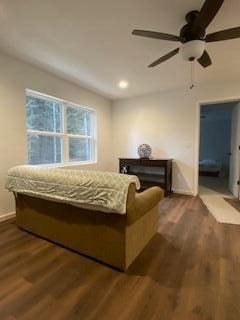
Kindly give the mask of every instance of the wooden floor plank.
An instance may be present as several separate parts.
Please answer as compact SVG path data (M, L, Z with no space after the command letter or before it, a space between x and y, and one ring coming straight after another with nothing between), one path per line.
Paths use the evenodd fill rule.
M44 319L57 320L73 320L77 319L96 320L204 320L240 320L240 226L218 224L198 197L182 196L175 195L162 201L159 213L159 224L158 233L151 241L126 272L123 273L18 229L15 224L14 220L0 224L0 319L7 320L40 320Z

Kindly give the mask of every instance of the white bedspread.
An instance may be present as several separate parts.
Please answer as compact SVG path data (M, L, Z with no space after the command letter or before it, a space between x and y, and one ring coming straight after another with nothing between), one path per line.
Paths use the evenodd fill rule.
M76 170L56 168L45 168L33 166L18 166L9 170L6 184L6 188L10 191L67 203L84 208L106 212L113 212L121 214L126 214L126 207L128 190L130 183L135 183L136 189L140 189L140 182L136 176L107 172L80 170Z

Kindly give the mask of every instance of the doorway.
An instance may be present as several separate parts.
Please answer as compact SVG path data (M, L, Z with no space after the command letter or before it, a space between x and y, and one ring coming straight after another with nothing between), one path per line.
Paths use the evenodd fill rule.
M239 158L239 152L236 153L236 145L240 143L238 140L238 128L240 125L240 120L236 121L240 115L239 109L240 107L240 103L236 102L225 102L227 103L207 104L201 105L200 114L200 136L199 159L199 188L216 194L220 194L227 197L233 195L238 196L239 165L239 161L236 160Z

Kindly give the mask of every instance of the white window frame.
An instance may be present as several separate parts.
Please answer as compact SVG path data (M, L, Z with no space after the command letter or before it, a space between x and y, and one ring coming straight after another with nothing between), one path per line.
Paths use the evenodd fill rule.
M62 143L61 147L62 153L62 162L58 163L50 164L40 164L35 166L46 167L51 167L72 166L97 163L97 129L96 110L92 108L83 106L64 100L27 89L26 90L26 97L30 96L41 99L60 102L63 105L62 110L62 128L63 132L60 133L35 130L27 130L27 135L31 134L36 135L62 137ZM79 109L85 111L91 112L91 135L71 134L67 134L67 108L69 107ZM91 160L83 161L71 161L69 158L69 138L84 139L91 139Z

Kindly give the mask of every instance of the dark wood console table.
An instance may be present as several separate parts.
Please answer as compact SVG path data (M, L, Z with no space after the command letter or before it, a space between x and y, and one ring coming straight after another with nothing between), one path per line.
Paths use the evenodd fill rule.
M153 186L160 186L165 192L165 196L168 196L172 191L172 159L151 159L129 158L119 158L119 172L122 173L135 175L139 178L141 185L141 189L146 189Z

